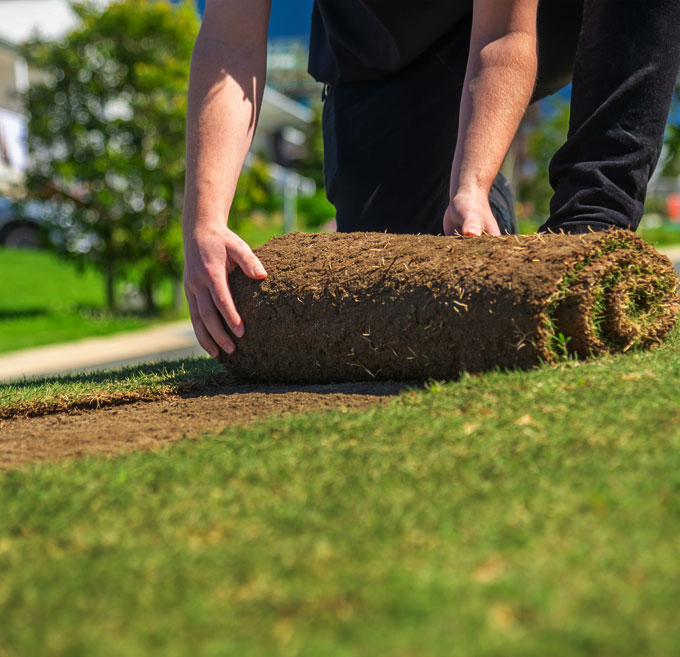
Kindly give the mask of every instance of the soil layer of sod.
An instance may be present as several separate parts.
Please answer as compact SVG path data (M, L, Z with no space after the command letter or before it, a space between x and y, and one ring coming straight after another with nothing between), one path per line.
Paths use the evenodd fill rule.
M54 461L91 455L114 456L122 452L153 449L184 437L197 437L205 433L218 433L228 427L245 424L264 417L339 409L357 410L373 404L386 402L404 388L404 384L386 382L330 385L268 386L228 385L183 395L173 395L158 401L144 401L95 409L73 410L40 416L0 420L0 470L14 469L37 461Z
M659 345L676 322L678 309L677 278L669 260L629 231L616 230L585 235L547 235L467 238L360 233L327 235L292 234L275 239L256 250L270 275L263 281L253 281L238 271L230 278L232 293L248 330L232 356L221 355L221 360L237 380L268 382L310 382L449 379L463 371L480 372L496 368L528 368L573 353L581 358Z

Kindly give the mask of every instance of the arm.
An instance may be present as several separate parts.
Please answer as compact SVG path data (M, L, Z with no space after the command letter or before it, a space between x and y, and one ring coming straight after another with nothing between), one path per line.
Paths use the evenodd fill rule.
M444 218L444 234L479 235L483 232L494 235L500 234L488 202L489 191L515 135L531 97L535 82L537 67L537 43L536 28L538 0L474 0L473 19L469 58L461 103L457 145L452 168L450 191L450 203Z
M271 0L208 0L202 25L192 56L187 115L187 164L183 224L185 260L185 287L193 327L200 344L213 358L218 355L218 345L230 354L236 347L222 324L220 314L236 337L243 337L244 327L230 294L227 277L237 265L251 278L260 279L267 277L264 268L245 242L228 229L227 221L238 178L254 134L265 83L267 32Z

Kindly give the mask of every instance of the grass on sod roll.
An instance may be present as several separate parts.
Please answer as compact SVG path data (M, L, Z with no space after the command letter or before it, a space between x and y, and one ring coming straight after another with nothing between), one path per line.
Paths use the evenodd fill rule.
M229 382L230 377L219 363L209 358L193 358L127 367L113 371L99 371L87 374L74 374L55 377L34 378L8 383L0 383L0 420L23 416L33 416L75 409L96 408L130 402L162 399L174 394L207 388Z
M639 347L645 348L659 339L647 333L651 327L658 326L662 317L672 321L678 287L678 277L672 269L662 274L650 266L649 261L642 263L645 254L639 252L638 261L633 265L621 265L594 283L591 289L594 299L591 306L585 305L582 310L586 316L596 339L604 347L624 351ZM611 239L602 251L577 263L563 278L553 296L546 313L546 328L550 342L550 351L558 361L569 356L568 338L558 331L555 322L555 312L560 303L570 294L572 286L578 285L584 272L595 262L618 250L639 249L623 240ZM617 344L605 330L609 300L612 288L622 281L626 283L626 293L619 320L635 331L627 337L629 343Z
M185 441L156 453L48 464L0 475L0 656L179 656L488 656L672 656L680 652L680 403L680 335L678 331L658 350L510 373L497 372L405 393L391 405L357 413L336 412L271 420L196 441Z

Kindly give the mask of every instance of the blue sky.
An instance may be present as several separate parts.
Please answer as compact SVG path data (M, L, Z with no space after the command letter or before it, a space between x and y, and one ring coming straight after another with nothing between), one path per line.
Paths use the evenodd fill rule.
M313 0L273 0L270 24L270 38L301 38L306 40L308 38ZM197 0L197 7L202 15L206 0Z
M310 30L310 22L313 0L273 0L270 24L270 38L285 37L300 37L307 38Z

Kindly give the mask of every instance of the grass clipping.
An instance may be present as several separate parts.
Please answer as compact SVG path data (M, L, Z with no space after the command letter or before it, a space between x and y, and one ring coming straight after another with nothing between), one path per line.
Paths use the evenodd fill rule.
M238 380L275 382L329 382L380 379L452 379L463 371L480 372L495 368L526 368L572 355L582 358L658 345L676 323L678 312L678 280L669 260L629 231L614 230L586 235L544 235L471 238L374 234L292 234L272 240L255 251L270 274L264 281L253 281L237 271L230 279L233 296L248 329L232 357L221 353L220 360Z

